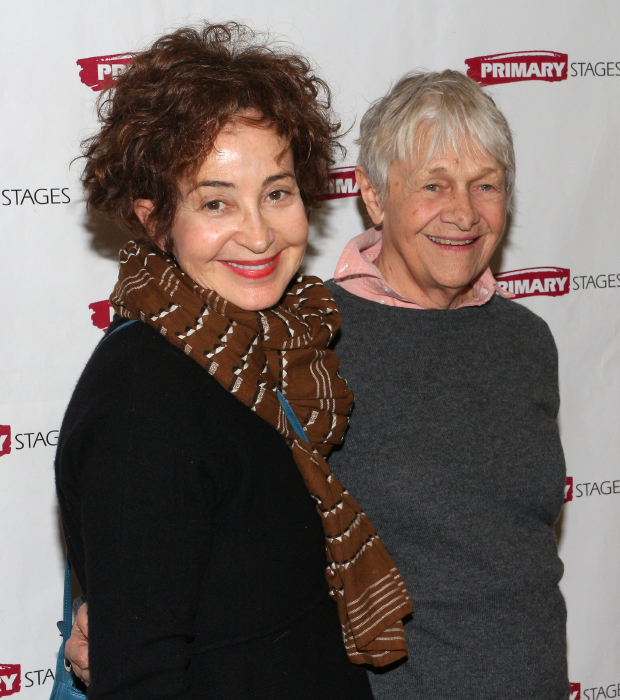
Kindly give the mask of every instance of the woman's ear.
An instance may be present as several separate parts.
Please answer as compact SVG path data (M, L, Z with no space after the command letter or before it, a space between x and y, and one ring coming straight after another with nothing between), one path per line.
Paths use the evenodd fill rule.
M384 216L383 209L381 205L376 191L366 174L364 170L361 166L357 166L355 170L356 181L360 188L360 193L365 204L369 215L375 225L381 224Z
M133 203L133 211L140 221L149 235L148 226L148 220L154 208L154 204L152 200L144 199L136 199Z
M133 210L136 215L144 227L146 234L162 251L166 251L165 242L162 236L155 236L153 233L153 227L149 220L151 214L154 208L154 203L152 200L144 199L138 199L133 201Z

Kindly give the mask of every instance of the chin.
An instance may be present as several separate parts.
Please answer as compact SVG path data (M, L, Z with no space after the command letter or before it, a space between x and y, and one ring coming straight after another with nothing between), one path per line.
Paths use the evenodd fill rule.
M461 279L447 280L442 280L439 284L439 286L451 291L456 291L461 292L473 284L475 278L459 278Z
M253 294L248 294L232 295L226 298L240 308L246 311L260 311L267 310L276 305L282 297L284 290L266 290Z
M462 290L474 283L482 271L473 270L468 270L466 271L454 271L453 274L437 274L435 278L439 285L451 290Z

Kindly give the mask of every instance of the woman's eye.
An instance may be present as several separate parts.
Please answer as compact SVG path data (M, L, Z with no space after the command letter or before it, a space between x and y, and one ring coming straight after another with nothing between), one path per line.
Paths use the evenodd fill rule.
M219 200L211 200L205 203L204 208L211 211L218 211L224 208L225 205L223 201Z
M269 193L268 198L272 201L279 201L283 199L288 193L287 191L283 190L276 190Z
M435 192L438 190L439 186L436 184L428 184L423 188L430 192Z
M481 190L487 192L487 191L491 191L493 188L493 186L489 184L484 184L480 186L480 188Z

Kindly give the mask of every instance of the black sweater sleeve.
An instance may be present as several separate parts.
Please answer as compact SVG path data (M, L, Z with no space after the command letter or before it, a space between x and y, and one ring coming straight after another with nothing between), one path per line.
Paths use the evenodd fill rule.
M208 415L187 410L186 397L197 390L191 371L145 328L122 330L102 343L84 372L67 412L60 442L58 465L59 494L71 560L88 595L91 684L87 697L160 700L189 697L191 646L202 578L208 561L216 487L205 475L211 471L208 462L219 456L205 453L191 436L201 434L200 445L204 446L204 434L210 430ZM136 334L145 335L138 338L139 355L135 348Z

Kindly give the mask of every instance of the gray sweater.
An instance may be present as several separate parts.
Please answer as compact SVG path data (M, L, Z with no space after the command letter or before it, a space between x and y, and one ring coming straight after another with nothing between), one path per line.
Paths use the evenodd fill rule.
M343 373L357 397L344 447L330 458L331 467L368 514L402 574L414 603L414 615L406 625L409 661L371 677L376 700L563 700L569 697L566 660L566 609L558 584L563 572L553 527L563 504L565 467L557 423L559 401L556 346L545 322L526 308L496 295L486 305L449 311L419 310L386 306L356 297L331 282L327 284L344 317L336 348Z

